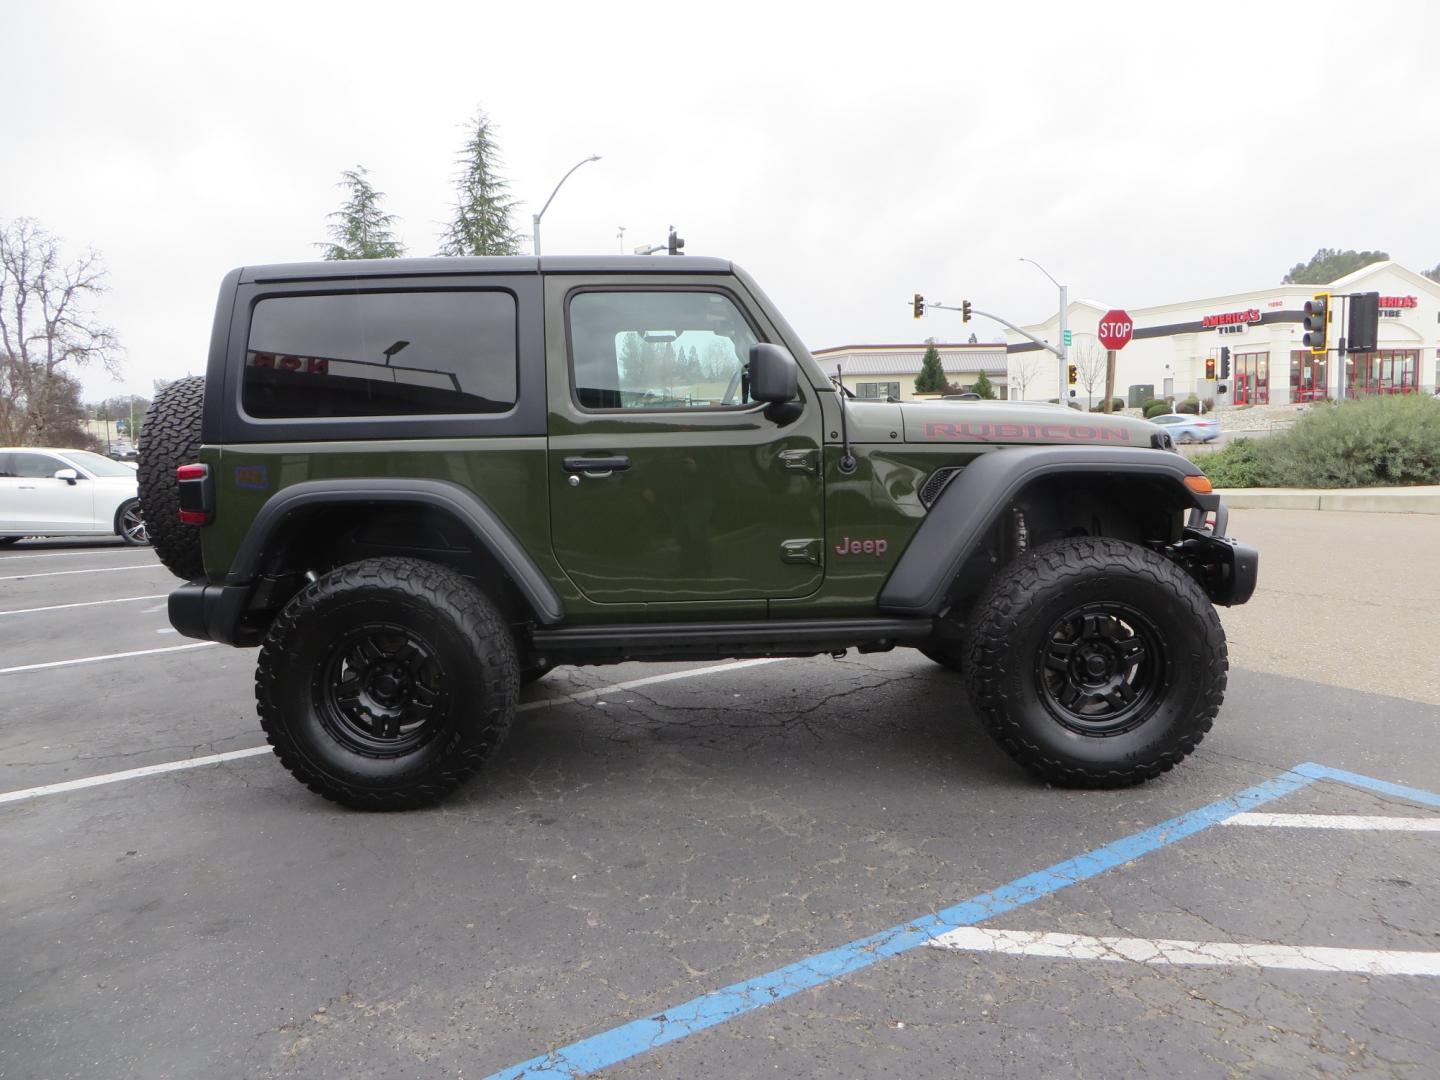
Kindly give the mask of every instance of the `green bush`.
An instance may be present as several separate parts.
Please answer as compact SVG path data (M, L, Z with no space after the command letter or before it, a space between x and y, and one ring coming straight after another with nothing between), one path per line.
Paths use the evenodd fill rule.
M1164 400L1155 400L1145 403L1143 409L1143 414L1146 419L1151 419L1156 416L1169 414L1171 406L1169 402Z
M1119 397L1115 397L1111 399L1111 412L1119 412L1126 407L1123 399ZM1105 412L1103 399L1100 403L1093 406L1090 411L1096 413Z
M1429 484L1440 483L1440 402L1423 395L1372 396L1326 408L1308 410L1289 432L1273 437L1267 451L1267 467L1275 485L1326 488Z
M1233 441L1220 450L1196 458L1195 462L1217 488L1257 487L1272 486L1265 461L1268 442L1241 438Z
M1421 395L1374 396L1338 405L1310 409L1290 430L1261 440L1238 439L1219 451L1196 460L1215 487L1279 486L1311 488L1343 488L1440 483L1440 402Z
M1176 413L1181 414L1197 414L1199 411L1199 401L1195 396L1191 396L1177 405L1175 409Z

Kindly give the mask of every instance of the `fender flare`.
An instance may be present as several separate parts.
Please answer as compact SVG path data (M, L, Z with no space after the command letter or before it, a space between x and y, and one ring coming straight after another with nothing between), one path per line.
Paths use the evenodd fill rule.
M252 583L273 543L293 522L321 508L338 505L380 507L414 506L435 509L448 515L465 529L494 558L517 587L542 625L557 625L563 620L564 610L557 592L502 520L471 491L453 482L427 479L347 478L304 481L284 488L262 505L239 547L225 582L230 587Z
M1207 511L1220 509L1219 495L1197 493L1185 484L1185 477L1203 475L1200 469L1180 454L1154 449L1068 446L1005 447L980 454L947 484L919 527L880 592L878 609L890 615L938 616L952 581L1001 514L1025 486L1039 478L1060 475L1127 476L1164 479L1182 493L1185 505Z

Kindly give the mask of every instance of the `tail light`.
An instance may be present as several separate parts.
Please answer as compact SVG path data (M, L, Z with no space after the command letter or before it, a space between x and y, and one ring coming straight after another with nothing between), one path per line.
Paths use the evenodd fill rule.
M201 526L210 524L214 517L214 493L209 465L196 463L179 466L176 471L179 493L179 521L183 524Z

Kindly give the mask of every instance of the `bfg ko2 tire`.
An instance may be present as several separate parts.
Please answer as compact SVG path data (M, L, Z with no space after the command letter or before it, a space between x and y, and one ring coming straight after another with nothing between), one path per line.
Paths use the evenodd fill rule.
M175 471L178 466L197 462L201 440L201 424L205 379L196 375L172 382L159 392L147 411L139 440L138 486L145 527L151 544L161 562L175 575L187 581L202 577L204 572L198 526L180 524L179 517L179 491Z
M975 602L965 666L966 685L981 722L1011 757L1050 783L1072 787L1107 788L1136 784L1167 771L1193 751L1210 728L1223 700L1228 665L1225 637L1214 607L1196 581L1182 568L1154 551L1124 541L1101 537L1063 539L1038 547L1000 570Z
M472 584L449 568L413 558L383 557L344 565L308 585L287 604L270 628L259 655L255 684L261 723L282 764L312 790L329 799L357 809L406 809L440 800L480 768L500 744L512 721L520 677L512 632L492 603Z

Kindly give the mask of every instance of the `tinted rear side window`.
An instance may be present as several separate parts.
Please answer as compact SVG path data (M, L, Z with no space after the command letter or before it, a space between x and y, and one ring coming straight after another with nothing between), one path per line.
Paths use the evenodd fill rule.
M243 411L256 418L310 418L507 413L516 403L518 369L515 301L511 293L496 291L408 291L284 296L261 299L253 309L242 384Z

